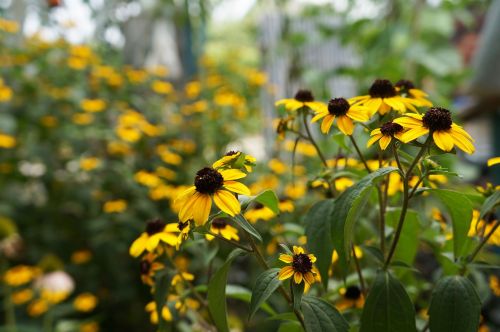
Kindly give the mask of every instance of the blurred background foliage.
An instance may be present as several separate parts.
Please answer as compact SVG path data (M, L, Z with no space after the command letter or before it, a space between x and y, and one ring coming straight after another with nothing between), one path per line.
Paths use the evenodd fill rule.
M13 1L1 0L0 5L0 185L0 226L3 230L3 269L21 264L40 267L42 274L64 270L75 280L75 289L70 298L87 291L99 298L98 308L90 315L66 306L51 314L56 322L61 316L74 323L66 331L81 330L82 323L98 321L103 331L145 331L149 319L143 310L151 295L140 282L138 263L128 256L128 246L143 229L145 221L159 216L169 222L177 221L172 199L191 179L195 171L234 147L256 156L260 165L254 179L262 187L273 187L284 196L296 198L302 197L263 175L271 173L279 177L285 165L267 161L277 155L272 118L277 117L272 103L279 98L292 96L298 87L308 87L324 100L340 93L363 94L375 78L410 79L429 93L437 105L449 106L469 75L469 59L461 49L461 31L478 32L478 24L490 1L391 0L300 1L290 0L261 1L151 0L109 1L87 0L39 0ZM311 52L322 58L334 58L347 49L350 60L327 67L311 63ZM192 249L189 254L193 274L207 257L206 247ZM306 144L299 149L303 163L308 166L299 177L312 173L319 165L309 160L311 147ZM21 322L39 319L36 310L15 310Z

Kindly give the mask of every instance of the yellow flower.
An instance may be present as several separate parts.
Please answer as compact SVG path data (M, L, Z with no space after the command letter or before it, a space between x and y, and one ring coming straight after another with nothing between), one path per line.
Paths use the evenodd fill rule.
M276 106L284 105L287 111L293 112L303 107L306 107L316 112L318 112L326 109L326 105L320 102L314 101L314 97L311 91L307 90L300 90L296 93L294 98L287 99L283 99L276 102L275 105Z
M80 102L80 106L84 111L92 113L101 112L105 109L106 105L105 101L101 99L84 99Z
M371 137L367 143L367 147L369 147L378 141L381 149L385 150L391 142L392 138L396 138L400 141L404 130L403 126L399 124L391 121L385 123L379 128L373 130L370 135Z
M174 233L178 232L177 224L175 223L166 224L162 221L158 219L147 222L146 231L141 234L132 244L129 250L130 255L134 257L140 256L144 251L153 252L159 245L162 242L171 246L177 246L177 235Z
M237 151L229 151L220 159L213 163L212 168L217 169L234 168L236 162L239 158L243 152ZM256 159L252 156L245 154L243 162L243 166L247 172L251 172L254 165L255 167Z
M285 254L280 254L279 260L290 265L283 267L280 271L278 277L279 280L285 280L293 276L293 279L296 284L300 284L303 280L308 289L315 281L315 273L313 268L313 264L316 260L316 257L312 254L305 254L303 247L293 246L293 255Z
M473 214L472 219L469 230L468 235L470 237L478 236L482 238L489 234L491 232L497 221L494 215L489 215L488 218L479 220L480 212L477 210L473 210ZM497 228L488 240L487 243L493 245L500 246L500 232Z
M153 301L154 302L150 302L146 305L145 310L150 313L150 320L152 324L158 324L159 320L159 319L156 307L156 303ZM161 315L164 320L167 321L172 321L172 315L169 309L166 305L164 305L161 311Z
M489 278L489 284L490 288L495 296L500 297L500 281L498 277L494 275L491 275Z
M357 308L363 308L365 301L364 295L362 293L359 287L355 286L350 286L346 288L342 287L339 291L342 297L339 302L335 303L335 307L340 311L344 311L348 309Z
M235 169L216 170L209 167L205 167L197 172L194 182L194 186L190 187L179 196L176 200L181 202L182 206L179 213L179 218L182 222L193 218L197 225L203 225L208 219L212 204L212 199L219 209L231 216L234 216L240 213L241 207L237 199L234 194L251 195L250 190L242 183L234 181L246 177L246 174L239 170Z
M406 80L399 80L395 85L396 90L402 97L406 97L415 101L415 105L418 106L432 107L433 106L432 102L427 99L428 94L421 90L416 88L415 87L412 81Z
M35 317L39 316L43 314L48 310L49 306L46 300L42 299L37 299L30 303L30 304L27 309L29 315L33 317Z
M3 276L3 279L6 284L10 286L19 286L27 283L31 281L40 274L40 270L32 266L22 265L17 265L7 270Z
M165 95L170 93L173 91L173 87L171 83L158 80L156 80L152 82L151 87L154 92Z
M105 202L103 208L104 212L107 213L120 213L126 210L127 206L127 202L122 199L118 199L120 200L114 200Z
M405 143L412 141L423 135L428 134L432 135L433 140L438 147L442 150L448 152L452 150L456 146L468 154L472 154L475 150L472 142L474 141L470 135L461 127L452 122L450 111L439 107L431 107L423 116L420 114L406 114L406 116L395 119L393 122L403 126L407 131L401 136L401 140Z
M355 182L351 179L346 177L339 177L334 180L334 186L337 191L342 192L346 190L347 188L351 187L354 183Z
M217 234L229 240L232 240L239 241L238 230L227 223L227 220L224 218L215 218L211 223L210 227L210 231L215 234ZM206 239L210 241L215 237L207 233L206 238Z
M284 192L285 196L290 197L290 198L295 200L300 198L304 196L306 193L307 188L305 184L297 182L298 183L292 184L287 184L285 187Z
M93 122L94 118L93 114L85 113L76 113L72 115L72 122L78 125L87 125Z
M86 322L81 324L80 327L79 332L98 332L99 330L99 324L96 322L92 322Z
M275 217L276 215L271 209L259 203L256 203L252 208L247 210L244 214L245 218L252 223L256 223L259 220L267 221Z
M75 264L83 264L87 262L92 258L92 254L89 250L83 249L81 250L75 251L71 256L71 262Z
M189 281L193 281L194 279L195 278L193 274L186 272L181 272L181 275L179 274L174 275L173 279L172 277L171 285L174 286L178 284L179 282L183 282L184 280Z
M0 30L3 31L10 33L15 33L19 31L19 25L17 21L11 20L1 19L0 17Z
M381 116L387 113L392 109L404 114L409 109L416 112L414 105L416 102L411 99L399 96L395 88L389 80L381 79L377 79L372 85L369 90L369 94L348 99L350 103L359 104L368 108L372 115L378 112Z
M5 134L0 133L0 148L5 148L7 149L12 148L16 146L16 138L12 136Z
M33 298L33 292L31 289L27 288L26 289L20 290L13 293L12 293L11 297L12 301L15 305L20 305L25 303L29 301Z
M89 312L93 310L96 306L98 302L98 301L97 297L90 293L82 293L75 298L73 302L73 305L76 310L83 312Z
M134 180L140 184L152 188L156 187L162 184L162 180L156 174L148 172L144 170L139 170L134 176Z
M500 157L493 157L495 158L490 158L487 162L487 166L490 167L497 164L500 164Z
M13 93L12 89L11 89L7 86L0 84L0 102L6 102L11 100Z
M193 99L198 97L201 91L201 85L199 81L194 81L187 83L185 87L185 93L188 98Z
M352 135L354 128L353 120L363 122L370 120L367 108L359 105L349 103L345 98L334 98L329 101L327 108L323 108L316 112L315 116L311 120L313 123L323 118L321 129L322 133L327 134L329 131L335 119L337 118L337 125L341 132L347 135Z
M279 175L284 174L287 170L287 165L280 160L275 158L273 158L268 162L268 166L270 170Z
M141 260L140 265L140 269L141 279L143 283L150 286L154 286L154 280L153 278L156 272L165 268L165 265L159 262L156 262L155 260L157 256L153 253L147 253Z
M101 163L100 159L99 159L95 157L88 157L86 158L82 158L80 161L80 168L86 171L90 171L96 169Z

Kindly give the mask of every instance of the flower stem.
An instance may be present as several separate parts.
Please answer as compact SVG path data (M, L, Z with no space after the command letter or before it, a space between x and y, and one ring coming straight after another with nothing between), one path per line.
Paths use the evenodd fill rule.
M398 222L397 227L394 238L384 265L384 270L386 270L390 263L392 259L400 237L408 207L410 197L409 194L409 181L412 172L421 158L427 148L431 138L430 134L426 141L408 169L406 173L403 177L403 200L400 217Z
M356 255L355 249L354 245L351 246L352 250L353 258L358 276L361 288L362 293L366 296L367 294L367 290L365 284L364 279L361 268L359 262L358 258Z
M500 220L497 220L495 224L491 229L489 232L481 241L473 251L471 255L467 258L467 263L471 263L475 258L484 246L495 232L500 225ZM465 266L464 266L461 272L462 275L465 274Z
M209 231L206 233L208 234L223 241L239 248L247 252L253 252L252 248L249 248L235 241L227 239L220 235Z
M303 121L304 125L307 135L308 140L309 140L316 150L322 162L327 169L328 167L328 165L326 159L320 149L313 137L310 130L307 120L307 112L303 111Z
M353 136L352 135L348 135L360 159L364 165L367 171L370 173L372 172L366 161L359 148Z

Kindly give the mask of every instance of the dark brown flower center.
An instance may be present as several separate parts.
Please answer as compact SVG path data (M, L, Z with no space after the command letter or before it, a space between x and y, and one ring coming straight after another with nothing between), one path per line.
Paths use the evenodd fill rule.
M142 260L140 263L140 273L144 275L150 274L149 273L151 265L151 263L150 262L146 260Z
M345 294L344 295L345 298L351 300L355 300L359 299L361 295L361 291L359 287L355 286L349 286L346 290Z
M388 122L383 124L380 129L381 133L385 136L393 136L398 133L402 131L403 131L403 127L400 125L391 121Z
M390 81L385 79L377 79L372 85L369 90L369 93L371 97L376 98L387 98L396 96L396 91L394 87Z
M225 156L230 156L235 155L239 153L239 151L236 151L233 150L226 152Z
M297 254L293 256L293 260L292 265L294 271L297 272L304 273L311 272L312 268L312 263L308 255L301 253L302 254Z
M410 89L414 89L415 87L412 81L401 79L403 80L399 80L395 85L395 87L399 88L401 93L408 93Z
M197 172L194 183L197 191L203 194L213 194L222 187L224 180L222 176L218 171L214 169L209 167L205 167Z
M424 126L430 130L431 132L449 130L452 125L451 113L450 111L440 107L431 107L425 114L422 119Z
M346 99L342 98L334 98L329 101L328 106L328 110L331 115L340 116L341 116L345 115L348 111L350 107L349 103Z
M489 213L485 218L486 223L488 224L492 224L496 222L497 218L495 214L493 213Z
M224 229L227 225L227 223L225 219L223 218L217 218L212 221L211 226L217 229Z
M151 236L164 230L165 224L161 219L157 219L147 222L146 229L146 233Z
M294 99L301 102L310 102L314 101L314 97L311 91L309 90L300 89L295 95Z

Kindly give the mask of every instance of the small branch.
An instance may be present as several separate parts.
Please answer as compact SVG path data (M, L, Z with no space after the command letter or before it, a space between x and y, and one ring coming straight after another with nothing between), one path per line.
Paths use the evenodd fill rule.
M358 276L361 288L361 290L365 297L367 295L367 291L361 269L358 258L356 255L355 248L353 244L351 247L356 269Z
M370 173L372 172L366 161L359 148L353 136L352 135L348 135L360 159L364 165L367 171Z
M472 262L484 246L495 232L500 225L500 220L497 220L495 224L490 231L481 241L478 245L473 251L472 253L467 260L468 263Z
M319 147L315 141L311 133L307 120L307 114L304 110L303 115L303 121L305 129L306 130L308 139L315 148L322 162L326 168L328 168L328 164L325 157L324 156Z
M227 239L220 235L209 231L206 233L208 234L223 241L239 248L247 252L253 252L253 250L235 241Z

